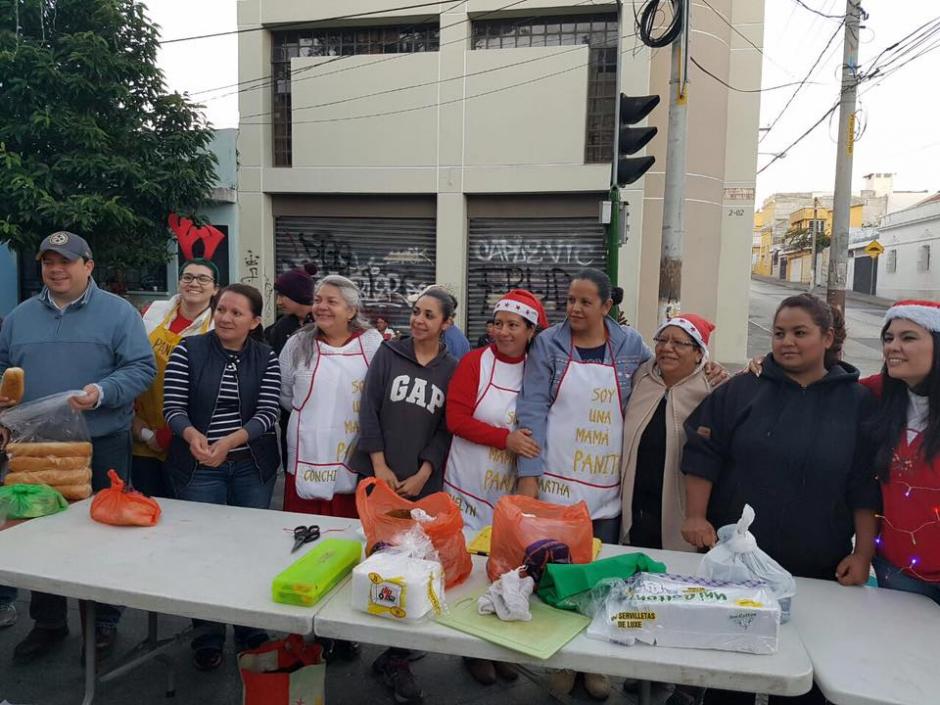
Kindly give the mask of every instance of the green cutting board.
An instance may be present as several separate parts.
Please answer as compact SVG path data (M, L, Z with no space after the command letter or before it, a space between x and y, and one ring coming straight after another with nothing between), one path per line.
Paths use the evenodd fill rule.
M540 659L549 658L590 624L590 618L574 612L555 609L534 598L530 602L531 621L502 621L495 615L480 615L477 611L477 599L485 590L475 595L448 606L448 612L435 618L441 624Z

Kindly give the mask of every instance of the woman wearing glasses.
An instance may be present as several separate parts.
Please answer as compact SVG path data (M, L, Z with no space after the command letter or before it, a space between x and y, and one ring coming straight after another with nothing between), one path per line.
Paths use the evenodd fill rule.
M713 387L705 372L708 355L707 347L714 324L692 313L671 318L654 335L654 358L642 364L633 377L633 389L625 412L622 469L621 543L646 548L693 551L694 547L682 538L681 528L685 515L685 480L679 469L686 437L684 421L711 391Z
M133 449L132 480L135 487L149 496L171 497L163 466L172 435L164 422L163 408L164 373L170 354L183 337L204 333L212 329L212 301L218 290L218 270L212 262L204 259L194 259L182 264L177 293L167 301L154 301L144 314L143 318L156 361L157 375L150 388L136 400L133 427L134 444Z

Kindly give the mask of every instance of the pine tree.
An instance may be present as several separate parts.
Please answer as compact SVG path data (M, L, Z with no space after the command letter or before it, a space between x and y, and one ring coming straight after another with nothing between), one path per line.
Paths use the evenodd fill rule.
M141 3L130 0L0 0L0 241L16 251L34 249L45 235L64 228L88 238L97 262L113 269L144 269L167 260L169 234L166 225L169 212L192 214L203 204L213 188L215 159L208 150L212 132L196 106L177 93L169 93L156 61L160 29L150 22Z

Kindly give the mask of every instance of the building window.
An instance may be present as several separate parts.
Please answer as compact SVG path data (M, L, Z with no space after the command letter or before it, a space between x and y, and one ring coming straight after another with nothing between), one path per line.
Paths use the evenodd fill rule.
M918 258L918 271L923 272L929 271L930 267L930 245L923 245L919 247Z
M616 75L617 29L617 16L613 13L530 18L517 21L507 20L489 20L472 22L472 50L532 47L550 47L583 44L589 45L589 68L585 152L585 163L603 163L612 161L615 100L617 96Z
M886 267L886 271L889 273L895 273L897 270L897 250L890 250L887 254Z
M368 54L394 54L438 51L440 42L440 27L424 24L401 26L316 29L308 29L272 32L272 122L274 167L288 167L292 165L291 59L301 57L337 57Z

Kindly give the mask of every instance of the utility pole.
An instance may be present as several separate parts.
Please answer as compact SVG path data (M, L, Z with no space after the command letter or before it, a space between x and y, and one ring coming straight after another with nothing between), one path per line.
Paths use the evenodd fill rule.
M811 270L809 286L809 292L813 294L816 284L817 256L817 242L820 232L818 225L818 208L819 202L818 197L813 197L813 217L812 224L810 229L811 233L812 253L811 260Z
M617 40L616 47L615 98L611 185L609 197L611 202L611 211L607 245L608 261L607 266L609 278L614 286L618 286L619 270L619 249L621 236L619 187L618 183L619 149L621 102L620 96L623 58L622 53L623 18L624 13L622 0L617 0Z
M847 275L853 159L856 122L855 118L858 78L858 57L860 22L863 12L860 0L846 0L845 28L839 118L838 146L833 201L833 220L827 294L827 300L830 305L844 312L845 304L845 288Z
M680 311L683 242L684 236L684 206L687 154L688 45L689 41L690 7L689 0L682 0L679 4L682 14L682 31L672 44L670 91L664 197L659 288L658 322L663 322Z

